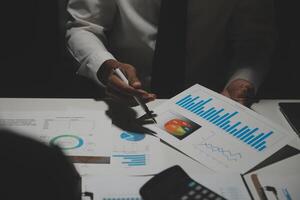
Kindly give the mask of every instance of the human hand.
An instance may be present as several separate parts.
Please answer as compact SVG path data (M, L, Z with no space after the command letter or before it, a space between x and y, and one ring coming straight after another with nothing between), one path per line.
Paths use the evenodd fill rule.
M237 79L233 81L220 93L227 97L232 99L248 107L252 106L251 105L254 101L254 94L255 92L253 84L248 81L241 79Z
M124 63L119 62L115 60L106 60L102 65L97 73L98 79L107 86L106 89L106 95L119 102L125 104L132 106L137 104L133 97L134 96L140 97L143 101L147 103L147 102L152 101L156 99L156 95L151 93L146 92L146 91L141 89L142 85L136 74L136 69L131 65ZM116 68L120 69L129 81L129 85L120 79L114 72Z

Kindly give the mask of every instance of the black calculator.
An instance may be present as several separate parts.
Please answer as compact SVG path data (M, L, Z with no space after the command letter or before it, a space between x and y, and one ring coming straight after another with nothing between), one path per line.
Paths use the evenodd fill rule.
M140 190L141 197L145 200L225 200L225 198L221 196L204 186L196 182L188 176L188 175L181 167L177 165L167 169L156 175L142 186Z

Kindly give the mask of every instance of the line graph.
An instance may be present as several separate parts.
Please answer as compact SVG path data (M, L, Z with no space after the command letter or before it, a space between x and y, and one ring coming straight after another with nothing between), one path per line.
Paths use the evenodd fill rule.
M224 157L229 161L237 161L242 158L242 154L240 153L233 153L229 150L226 150L221 147L217 146L207 143L204 143L196 145L196 148L199 148L203 147L210 150L213 153L218 153L222 155Z

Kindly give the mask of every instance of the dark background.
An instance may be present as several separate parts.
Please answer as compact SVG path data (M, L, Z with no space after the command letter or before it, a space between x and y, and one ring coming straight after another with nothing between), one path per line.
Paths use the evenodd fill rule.
M67 0L28 0L26 1L18 0L16 1L4 1L1 5L0 17L1 21L0 42L0 97L97 97L103 95L101 90L94 83L83 77L76 75L76 71L79 65L69 54L65 46L65 22L67 17L65 9Z
M19 1L5 1L1 3L0 22L0 97L63 97L98 98L103 95L101 89L92 82L75 74L79 64L66 52L64 37L64 25L66 18L65 5L66 7L66 0L51 0L47 1L35 0ZM300 99L299 80L300 67L299 18L298 8L295 1L289 0L275 0L276 18L276 22L278 29L278 36L277 47L273 57L272 66L270 71L258 93L259 98L274 98L285 99L296 98Z

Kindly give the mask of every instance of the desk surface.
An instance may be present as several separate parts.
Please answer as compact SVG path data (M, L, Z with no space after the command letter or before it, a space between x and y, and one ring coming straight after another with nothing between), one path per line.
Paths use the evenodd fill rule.
M37 111L50 110L55 111L72 110L105 110L109 108L106 103L102 101L98 101L93 99L59 99L19 98L0 98L0 111ZM278 102L300 102L300 100L261 100L261 101L253 105L252 109L268 118L276 123L281 125L291 132L291 134L295 134L281 113L279 109ZM201 165L197 162L178 152L166 145L162 145L163 150L164 154L167 159L167 165L171 166L175 164L179 164L186 170L191 173L201 170L205 173L212 173L209 169ZM300 150L300 139L298 138L289 145ZM165 100L157 100L148 104L151 109L163 102Z

